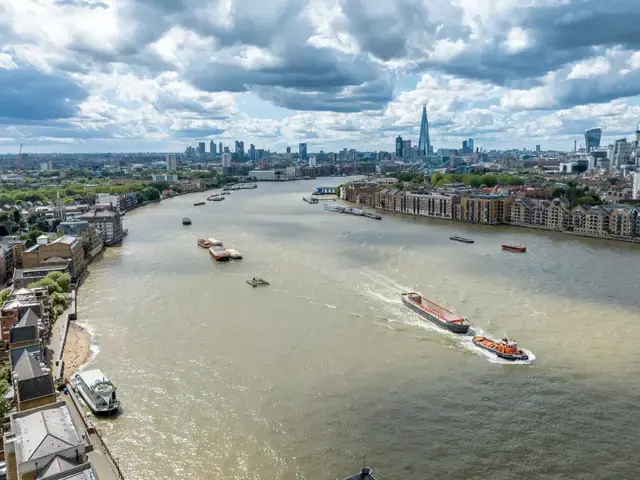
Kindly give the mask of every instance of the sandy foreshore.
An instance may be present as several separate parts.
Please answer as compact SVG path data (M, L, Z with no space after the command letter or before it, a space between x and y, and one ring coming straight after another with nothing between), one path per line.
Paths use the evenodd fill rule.
M65 345L63 352L64 372L64 377L68 378L72 375L83 365L89 360L91 354L90 345L91 340L89 332L74 322L70 322L69 328Z

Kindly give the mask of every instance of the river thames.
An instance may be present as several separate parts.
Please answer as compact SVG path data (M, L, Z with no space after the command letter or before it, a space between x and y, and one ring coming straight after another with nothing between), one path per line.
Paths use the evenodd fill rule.
M116 384L123 406L122 416L98 422L127 479L298 479L339 480L359 470L364 454L378 480L419 479L628 479L638 477L640 373L640 248L633 245L509 227L488 227L386 214L381 221L328 212L300 200L318 185L336 185L343 178L283 183L261 183L257 189L234 192L224 201L192 206L212 192L183 196L135 210L124 217L129 233L121 247L108 249L90 267L90 274L79 293L79 322L91 331L97 352L89 367L101 368ZM400 292L413 289L468 316L476 331L514 338L537 358L530 364L505 364L475 349L468 338L441 332L401 305ZM198 237L214 236L245 255L242 261L219 264L195 244ZM527 254L503 252L501 243L527 244ZM244 281L258 275L272 283L266 288L251 288ZM474 238L472 246L448 240L451 234ZM188 228L180 223L185 215L194 221Z

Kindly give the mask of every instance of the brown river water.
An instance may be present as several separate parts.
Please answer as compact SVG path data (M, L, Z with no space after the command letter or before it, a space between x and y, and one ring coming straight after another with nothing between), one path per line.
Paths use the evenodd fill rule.
M229 480L234 479L341 479L359 470L364 454L378 479L629 479L639 477L640 425L640 247L626 244L509 227L487 227L385 214L382 221L328 212L300 200L318 185L339 184L343 178L262 184L257 189L234 192L224 201L193 207L211 192L179 197L130 212L124 222L130 233L121 247L108 249L94 262L79 295L79 322L92 332L95 354L89 366L102 369L117 385L124 411L118 418L98 421L128 480L169 479ZM514 338L536 358L530 364L507 364L477 350L468 338L442 332L402 306L399 293L413 289L468 316L476 331ZM197 238L212 235L243 253L245 260L220 264L195 244ZM272 282L267 288L251 288L244 281L258 275ZM501 243L527 244L526 254L503 252ZM452 234L476 239L472 246L448 240ZM180 223L185 215L194 221L189 228Z

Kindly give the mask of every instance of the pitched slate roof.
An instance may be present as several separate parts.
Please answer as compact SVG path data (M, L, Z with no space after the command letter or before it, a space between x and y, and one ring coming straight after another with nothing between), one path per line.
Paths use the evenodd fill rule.
M36 478L36 480L42 480L46 479L70 469L76 466L76 464L65 458L61 456L55 456L44 469Z
M37 324L40 319L36 313L30 308L22 315L19 321L15 326L17 328L26 327L30 326L37 327Z
M18 380L25 380L41 376L45 374L41 366L39 361L32 355L28 351L24 351L20 357L14 368L13 372L18 374Z

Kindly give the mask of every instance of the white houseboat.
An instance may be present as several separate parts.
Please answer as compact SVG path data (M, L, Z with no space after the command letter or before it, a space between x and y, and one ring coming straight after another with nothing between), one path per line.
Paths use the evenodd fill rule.
M70 382L72 387L82 398L94 414L106 414L117 411L120 407L120 403L116 396L116 387L101 371L96 369L77 373L71 377Z

